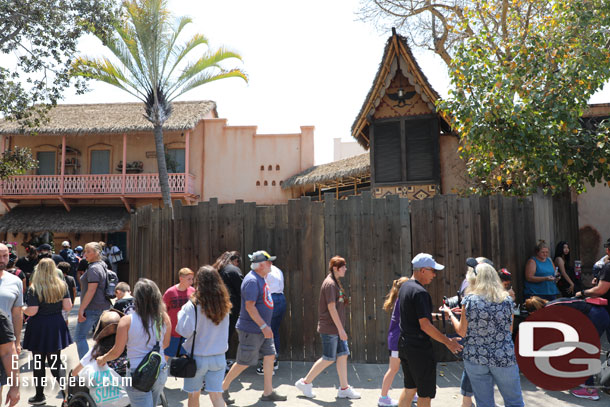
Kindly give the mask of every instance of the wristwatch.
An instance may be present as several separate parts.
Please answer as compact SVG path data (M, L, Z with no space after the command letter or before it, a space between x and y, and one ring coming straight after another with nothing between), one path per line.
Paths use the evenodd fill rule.
M580 292L580 293L583 298L587 297L587 295L585 293L585 289L582 289Z
M259 327L261 331L268 327L268 326L265 322L263 325L259 326Z

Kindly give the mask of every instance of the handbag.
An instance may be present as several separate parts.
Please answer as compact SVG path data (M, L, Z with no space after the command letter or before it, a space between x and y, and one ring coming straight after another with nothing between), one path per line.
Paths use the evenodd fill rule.
M195 318L195 330L194 330L190 356L186 354L180 355L181 345L179 348L177 357L171 359L170 364L170 375L180 378L191 378L195 376L197 369L196 362L193 357L194 353L194 347L196 335L197 319L197 306L198 305L194 304Z
M156 343L151 351L145 355L135 370L131 373L132 383L132 387L140 391L145 392L151 391L159 375L161 369L162 357L160 353L159 339L160 335L159 328L158 325L155 333Z
M78 374L79 379L82 379L82 382L88 384L84 388L92 398L98 407L127 407L130 403L127 393L122 385L123 379L118 373L107 365L99 368L96 359L92 358L88 361L83 363L83 368Z

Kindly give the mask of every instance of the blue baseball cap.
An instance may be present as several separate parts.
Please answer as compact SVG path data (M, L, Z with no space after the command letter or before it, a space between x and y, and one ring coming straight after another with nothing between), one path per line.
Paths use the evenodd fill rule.
M414 268L418 269L423 268L432 268L436 270L442 270L446 267L440 264L435 261L432 255L425 253L418 253L412 260L413 269Z

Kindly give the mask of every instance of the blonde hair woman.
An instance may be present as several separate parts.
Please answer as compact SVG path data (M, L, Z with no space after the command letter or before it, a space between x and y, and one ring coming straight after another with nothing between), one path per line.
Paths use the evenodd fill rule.
M73 342L61 311L68 311L72 308L72 304L66 283L60 278L53 259L46 258L41 260L35 268L27 295L26 307L23 312L30 317L26 327L23 348L31 351L34 358L34 376L36 380L36 394L27 401L31 404L45 404L44 387L41 379L46 376L45 367L45 359L49 365L53 375L59 382L61 367L61 351Z
M506 406L517 407L524 406L520 383L519 372L516 361L512 339L513 300L503 286L495 269L487 263L479 263L472 271L475 276L474 284L469 287L468 295L463 299L461 313L462 317L459 321L446 305L443 310L449 315L457 333L464 338L463 356L465 369L471 382L477 407L491 407L495 406L493 382L496 383Z
M89 349L87 341L87 335L97 323L103 311L111 308L111 302L105 297L106 279L106 265L102 260L102 248L99 242L90 242L85 245L84 252L84 256L88 263L87 269L80 278L81 295L77 326L75 332L75 338L79 359L83 358Z

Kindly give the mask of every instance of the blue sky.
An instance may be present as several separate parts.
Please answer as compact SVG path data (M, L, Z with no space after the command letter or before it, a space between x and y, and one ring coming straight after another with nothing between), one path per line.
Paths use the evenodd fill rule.
M230 125L258 125L258 133L273 133L298 132L301 125L315 125L315 164L332 161L332 141L336 136L351 141L350 129L376 74L389 32L379 33L371 24L358 21L356 13L359 0L313 0L305 1L283 0L170 0L169 8L176 16L189 15L195 20L187 34L198 32L206 36L213 47L224 45L242 55L244 63L234 62L249 75L249 85L238 79L228 79L205 85L182 96L179 100L211 99L217 103L219 116L228 119ZM84 95L67 94L63 103L102 103L136 101L124 92L102 83L91 83L92 91ZM446 95L449 82L445 66L440 59L430 52L414 50L419 63L433 86L442 96ZM80 48L88 57L101 56L104 51L99 41L91 37L81 41ZM595 96L591 101L595 103L610 102L610 88Z

